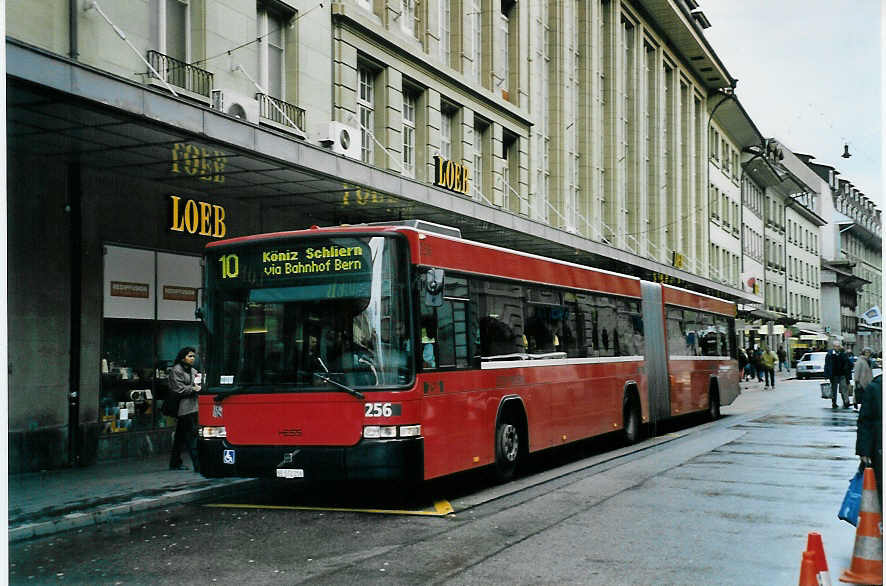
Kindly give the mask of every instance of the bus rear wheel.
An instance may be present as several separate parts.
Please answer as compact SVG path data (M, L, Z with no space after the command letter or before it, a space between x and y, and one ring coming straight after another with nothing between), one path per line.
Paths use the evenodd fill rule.
M631 445L636 443L642 439L642 427L639 403L635 399L631 398L626 400L623 409L623 437L626 444Z
M718 391L715 387L709 391L709 403L708 416L711 421L714 421L720 418L721 415L720 410L720 404Z
M495 472L496 478L500 481L506 481L512 478L516 470L519 459L520 451L520 431L515 422L506 419L499 421L496 427L495 438Z

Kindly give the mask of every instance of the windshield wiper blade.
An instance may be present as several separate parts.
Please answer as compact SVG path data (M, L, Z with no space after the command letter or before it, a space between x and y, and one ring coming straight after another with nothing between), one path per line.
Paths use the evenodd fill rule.
M360 392L345 385L335 380L330 377L320 373L315 372L313 375L318 378L327 383L330 383L358 399L364 399L364 395Z
M237 388L228 389L218 392L212 400L216 403L220 403L230 396L245 393L245 387L235 387Z

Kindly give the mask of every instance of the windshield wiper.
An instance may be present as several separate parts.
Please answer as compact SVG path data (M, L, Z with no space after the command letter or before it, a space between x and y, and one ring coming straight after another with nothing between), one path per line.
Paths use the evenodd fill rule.
M316 372L312 375L318 378L327 383L330 383L358 399L364 399L364 395L360 392L341 383L321 373Z
M245 387L236 387L234 388L228 389L218 392L212 400L216 403L220 403L230 396L245 393Z

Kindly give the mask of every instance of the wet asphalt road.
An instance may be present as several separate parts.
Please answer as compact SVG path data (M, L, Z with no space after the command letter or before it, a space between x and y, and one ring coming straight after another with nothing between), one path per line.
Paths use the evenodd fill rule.
M404 495L363 486L322 487L318 490L293 489L290 484L266 483L260 491L223 502L181 506L139 523L139 519L11 546L9 579L11 584L348 584L374 582L401 584L796 584L808 531L822 533L833 584L850 561L856 529L835 517L845 489L857 465L854 450L856 412L832 409L818 394L818 381L786 381L774 392L747 390L718 422L660 430L661 435L625 450L605 438L534 458L524 476L507 485L494 485L482 474L470 474L426 485L420 492ZM354 509L419 510L417 515L370 513ZM442 499L451 505L455 514L443 514Z

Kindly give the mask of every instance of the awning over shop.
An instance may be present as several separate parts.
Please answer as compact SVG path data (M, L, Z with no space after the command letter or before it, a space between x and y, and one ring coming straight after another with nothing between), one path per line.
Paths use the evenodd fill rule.
M784 314L760 308L756 308L748 310L741 312L747 316L760 319L767 320L777 320L785 316Z
M354 160L293 137L271 126L251 123L168 94L162 90L105 74L80 63L7 40L7 144L10 151L43 156L168 185L172 189L187 189L262 206L262 213L271 214L280 209L298 209L305 223L292 229L321 225L418 219L459 228L465 238L659 281L675 282L680 287L739 302L758 303L760 297L535 220L527 216Z

